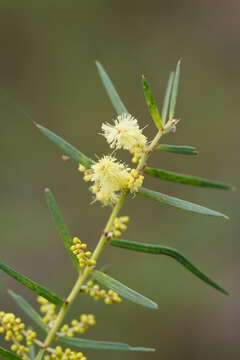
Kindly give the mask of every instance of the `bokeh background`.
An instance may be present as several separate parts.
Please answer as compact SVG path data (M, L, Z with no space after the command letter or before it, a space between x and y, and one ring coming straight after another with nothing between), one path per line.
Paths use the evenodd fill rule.
M1 165L0 188L0 203L1 260L64 296L70 289L76 276L55 229L44 199L44 187L50 187L55 195L73 235L78 235L93 248L110 211L96 204L90 206L91 196L76 167L72 162L64 163L61 159L61 152L35 129L33 121L39 122L62 136L90 156L100 155L109 151L103 137L98 135L102 121L112 121L115 114L98 77L94 62L95 58L102 62L111 76L129 110L138 118L142 126L149 124L145 133L151 137L155 131L148 114L142 93L140 77L143 72L147 77L160 104L168 76L179 58L183 59L182 74L177 113L181 120L176 134L164 137L164 143L196 145L199 151L199 157L189 157L164 153L155 154L151 159L154 166L211 178L239 185L239 138L240 44L239 40L240 18L240 2L235 0L201 1L125 1L33 1L1 0L0 5L0 159ZM121 306L105 306L83 296L78 299L69 315L69 319L77 312L95 312L98 325L85 335L92 339L128 342L133 345L155 346L157 353L118 353L86 351L90 359L162 359L166 360L239 359L240 335L239 309L240 295L239 194L176 185L155 180L147 181L149 187L228 213L230 221L183 212L173 208L165 207L140 197L128 202L124 212L132 217L126 238L171 246L184 253L197 265L232 292L230 297L222 295L195 278L178 264L169 258L146 255L110 247L101 258L99 264L107 263L113 276L158 302L159 310L155 312L125 301ZM1 308L21 314L7 294L8 287L24 296L36 307L34 296L2 273L0 280Z

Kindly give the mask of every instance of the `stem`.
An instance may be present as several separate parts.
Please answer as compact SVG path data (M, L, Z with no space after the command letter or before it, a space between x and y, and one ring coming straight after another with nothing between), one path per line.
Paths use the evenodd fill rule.
M54 341L57 332L60 327L65 316L68 310L72 304L79 293L84 282L91 272L93 268L86 266L84 270L80 275L67 298L61 308L58 314L53 326L49 332L42 346L42 348L37 355L36 360L41 360L45 352L45 349ZM111 230L115 219L118 215L127 197L128 193L123 191L118 201L114 207L105 227L103 233L100 238L98 243L91 257L91 260L97 260L99 256L105 247L109 239L108 234ZM142 169L154 148L157 144L161 137L163 133L161 129L160 129L152 141L147 150L142 156L139 162L137 167L137 171L143 170Z

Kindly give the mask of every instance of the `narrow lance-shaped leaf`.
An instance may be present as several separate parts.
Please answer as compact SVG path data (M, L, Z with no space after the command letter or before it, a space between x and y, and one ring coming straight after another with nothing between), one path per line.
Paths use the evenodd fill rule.
M25 313L30 318L41 328L44 330L46 330L48 329L47 325L43 322L41 317L37 311L21 296L17 294L10 290L8 290L8 291L10 295L17 304Z
M31 360L35 360L36 359L36 355L35 346L36 345L32 344L29 349L29 355L31 359Z
M171 72L169 77L165 94L162 111L162 120L163 124L165 124L167 120L167 118L170 102L171 95L173 83L174 77L174 72Z
M155 124L158 129L161 129L163 126L160 114L154 99L152 92L146 79L143 75L142 77L142 82L144 94L149 111L153 120Z
M173 172L161 169L147 167L147 168L144 169L144 173L154 177L173 182L178 183L196 186L197 186L222 189L227 190L234 190L234 187L233 187L229 185L202 178Z
M177 100L178 91L180 75L180 69L181 61L179 60L177 64L175 73L174 74L173 84L172 87L170 104L169 113L169 118L170 120L174 118L175 113L175 109Z
M149 308L156 309L159 307L156 303L142 295L118 281L110 277L110 276L99 271L94 271L92 274L93 278L97 280L98 282L114 291L115 291L124 298L125 298L133 302L138 304Z
M66 224L65 223L59 208L57 204L53 194L50 190L51 189L45 189L45 192L47 203L53 219L55 223L58 233L60 237L63 241L66 248L71 258L74 265L79 272L79 263L77 258L70 249L70 248L72 244L72 239L68 228Z
M187 201L171 196L154 191L141 187L138 192L137 194L141 195L155 201L168 205L187 211L188 211L205 215L224 217L224 218L228 219L228 217L222 213L209 209L200 205L195 204L191 202Z
M184 266L188 270L196 276L206 283L224 294L228 295L228 292L205 274L201 271L194 265L182 254L177 250L166 246L149 244L132 241L125 240L119 239L115 239L111 241L111 245L118 247L140 252L159 255L166 255L171 257Z
M67 155L75 161L81 164L87 168L91 168L90 167L94 162L94 161L85 155L62 138L53 132L46 128L36 123L36 127L46 136L54 143L62 149L63 153Z
M16 355L8 350L4 349L5 348L0 347L0 354L4 359L15 360L23 360L22 358L17 355Z
M112 103L112 104L116 111L118 115L120 115L124 113L128 113L128 112L113 84L111 80L103 66L97 61L96 60L96 65L101 79L108 95Z
M123 343L114 342L102 341L91 340L87 339L75 338L60 337L59 336L58 341L64 344L71 346L75 346L81 348L87 348L99 350L107 350L128 351L150 352L152 352L156 350L152 348L140 347L133 347L127 344Z
M0 269L19 282L29 289L41 296L42 296L51 302L57 305L62 305L64 302L61 298L46 288L32 280L9 267L8 265L1 263L0 265Z
M178 154L189 155L197 155L198 153L195 147L191 146L182 146L174 145L162 144L155 147L155 150L165 151L166 152L170 152Z

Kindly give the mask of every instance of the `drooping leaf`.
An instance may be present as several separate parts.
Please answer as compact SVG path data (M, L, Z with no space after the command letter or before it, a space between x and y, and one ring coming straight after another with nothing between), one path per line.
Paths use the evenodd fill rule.
M150 352L152 352L156 350L152 348L140 347L133 347L127 344L123 343L114 342L102 341L88 340L90 339L74 338L60 337L59 336L58 341L64 344L71 346L75 346L81 348L89 348L99 350L107 350L128 351Z
M144 173L154 177L173 182L178 183L191 185L205 187L222 189L227 190L235 190L232 186L225 184L206 179L198 177L173 172L161 169L153 168L146 167L144 170Z
M23 360L22 358L17 355L16 355L12 352L1 347L0 348L0 354L4 359L15 360Z
M135 303L149 308L156 309L159 307L156 303L135 291L131 289L125 285L109 276L109 275L103 273L99 271L94 271L92 274L93 278L97 280L98 282L116 292L121 296Z
M13 278L17 281L19 282L29 289L41 296L42 296L51 302L57 305L62 305L64 302L61 298L46 288L34 281L16 271L7 265L2 263L0 263L0 269Z
M155 124L158 129L161 129L163 126L160 114L156 104L151 90L147 81L145 77L143 75L142 80L142 82L145 99L150 113L153 120Z
M10 295L17 304L37 325L44 330L46 330L48 329L47 325L43 322L41 317L37 311L21 296L17 294L10 290L8 290L8 291Z
M228 295L229 293L214 281L211 279L201 271L193 264L182 254L177 250L166 246L149 244L132 241L125 240L119 239L113 239L110 244L116 247L124 248L130 250L147 253L152 254L162 255L166 255L171 257L181 264L188 270L196 276L206 283L224 294Z
M163 124L165 124L167 120L168 116L167 117L169 108L171 95L173 83L174 77L174 72L171 72L169 76L169 77L165 94L162 111L162 120Z
M54 143L62 149L63 153L67 155L75 161L81 164L87 168L91 168L90 167L94 162L94 161L85 155L66 141L65 140L48 129L36 123L36 127L46 136Z
M116 111L118 115L125 113L127 114L128 112L113 84L111 80L103 66L97 61L96 62L97 69L103 84L110 99L112 103L112 104Z
M158 192L141 187L138 191L137 195L138 194L141 195L155 201L168 205L184 210L196 213L213 216L219 216L228 219L228 217L224 214L207 208L197 204L171 196Z
M55 223L58 233L64 244L71 258L73 263L77 270L78 272L79 270L79 263L77 258L70 249L70 248L72 244L72 239L68 228L64 221L63 217L57 204L54 196L50 189L45 189L45 192L47 203L53 219Z
M155 147L155 150L166 151L164 152L169 152L186 155L197 155L198 153L195 147L189 146L182 146L174 145L162 144Z

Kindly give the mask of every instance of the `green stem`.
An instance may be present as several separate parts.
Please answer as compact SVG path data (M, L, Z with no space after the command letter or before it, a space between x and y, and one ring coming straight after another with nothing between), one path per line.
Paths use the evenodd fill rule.
M43 347L39 352L35 360L41 360L45 352L45 349L53 342L65 316L68 310L78 295L84 282L91 272L93 268L86 266L84 270L80 275L67 298L61 308L58 314L53 326L49 332L44 342ZM128 192L123 192L120 197L118 201L114 207L102 234L96 247L91 257L91 260L97 260L99 256L105 247L109 239L108 234L111 230L113 226L115 220L119 213L127 197ZM151 153L157 144L163 134L160 129L152 141L147 150L142 156L139 162L137 167L137 171L141 171Z

